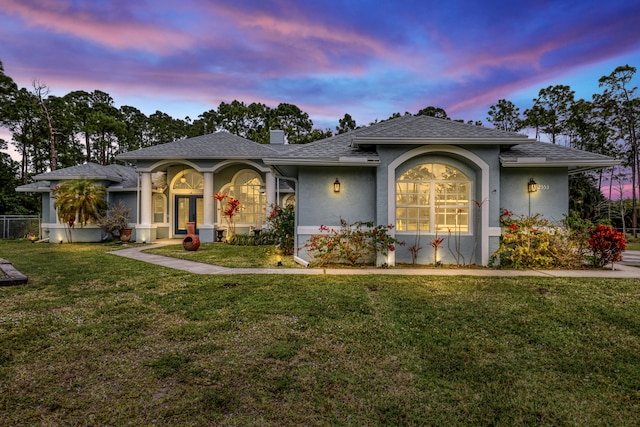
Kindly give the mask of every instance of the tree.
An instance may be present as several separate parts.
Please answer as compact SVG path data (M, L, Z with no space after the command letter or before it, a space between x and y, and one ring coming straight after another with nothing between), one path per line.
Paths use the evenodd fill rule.
M96 183L96 181L88 179L76 179L66 181L53 189L54 207L57 211L58 219L67 226L68 232L68 241L72 242L71 230L78 224L83 227L90 222L99 222L107 208L107 204L105 199L106 193L105 187Z
M146 115L136 108L131 106L122 106L120 109L120 116L123 125L122 130L121 137L119 141L118 153L131 151L148 146L148 140L147 136L148 130L148 119Z
M523 122L520 117L519 108L515 106L512 102L505 99L500 99L496 105L491 105L488 113L487 121L492 124L494 128L510 132L517 132L523 128Z
M20 167L19 163L15 161L6 153L0 153L0 215L22 215L35 214L39 212L39 196L29 195L22 193L18 193L14 190L20 183L18 171Z
M337 134L340 134L348 132L356 129L357 127L356 122L352 117L352 116L347 113L345 113L344 117L341 119L339 119L339 124L336 128Z
M299 109L300 108L292 104L280 103L274 112L274 125L279 125L281 129L285 132L287 139L290 144L298 144L308 142L308 134L312 132L313 127L313 123L308 114Z
M534 103L534 107L538 107L536 119L541 120L539 123L542 132L547 134L551 143L556 144L558 142L558 137L566 131L566 125L570 112L570 108L574 101L574 96L575 92L571 90L569 86L563 85L555 85L540 90L537 98L533 99Z
M583 219L588 219L594 222L601 217L600 207L605 199L593 176L583 173L571 175L569 179L569 210L574 211Z
M637 87L632 87L631 82L637 70L636 67L627 65L617 67L612 73L599 79L599 86L603 88L603 92L599 98L601 104L606 105L610 108L611 119L610 123L615 129L616 137L624 141L627 149L627 165L631 168L632 190L632 225L634 237L637 237L638 215L637 209L638 185L640 174L640 163L637 131L640 118L640 100L637 96Z
M39 108L37 99L27 90L22 88L13 92L8 101L4 104L3 111L2 124L8 128L11 132L14 145L21 155L21 160L20 175L22 183L27 183L30 170L33 165L33 160L36 156L36 151L37 141L39 137L39 116L37 112ZM34 172L38 171L38 167L34 167Z
M56 135L56 131L53 126L51 115L49 111L47 100L50 91L46 84L43 83L38 80L32 81L34 92L39 104L41 112L47 127L49 143L50 165L51 170L54 171L58 169L58 156L55 137Z
M439 107L428 106L418 111L419 112L414 115L418 116L423 115L438 118L445 119L449 119L449 118L445 110Z

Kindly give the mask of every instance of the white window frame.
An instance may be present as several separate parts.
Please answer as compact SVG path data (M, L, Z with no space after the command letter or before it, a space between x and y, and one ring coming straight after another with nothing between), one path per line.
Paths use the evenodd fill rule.
M450 164L439 161L431 161L414 165L402 173L395 181L396 198L395 211L396 230L400 234L413 234L422 233L427 234L446 233L450 231L459 235L472 235L472 193L473 181L459 168ZM453 179L439 179L436 175L434 178L415 180L399 180L402 176L412 169L421 167L426 165L430 166L430 170L434 171L436 165L454 169L461 178ZM447 203L441 203L437 201L437 194L438 188L447 185L454 185L457 189L461 185L466 185L466 200L462 199L466 203L459 203L459 198ZM458 210L466 211L466 225L462 227L441 222L442 210L453 211L449 214L456 216L456 222L460 217ZM419 188L417 193L408 191L404 192L408 197L415 197L415 203L399 204L399 196L403 194L400 190L403 183ZM409 229L411 219L416 221L415 229ZM398 211L407 209L407 213L402 217L398 215ZM410 210L416 210L417 215L410 216ZM420 199L426 197L422 203ZM457 196L461 194L456 190Z

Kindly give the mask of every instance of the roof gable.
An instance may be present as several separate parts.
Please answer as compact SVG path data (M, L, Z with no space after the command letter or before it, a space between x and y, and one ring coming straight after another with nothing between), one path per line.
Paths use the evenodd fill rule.
M147 159L226 159L259 158L272 156L278 152L267 145L257 143L225 131L219 131L214 133L175 141L168 143L143 148L118 155L119 160L133 161Z
M367 146L378 145L408 145L447 144L458 145L465 144L488 145L509 145L524 144L534 142L525 135L513 133L426 116L415 116L407 115L377 123L348 132L303 145L296 145L288 151L264 160L266 164L284 164L296 162L338 163L343 164L366 164L375 165L379 160L377 153L372 149L367 149Z
M419 144L448 142L458 144L511 144L526 143L528 139L526 135L462 123L423 115L418 116L406 115L363 128L352 137L352 144L356 146L366 144Z

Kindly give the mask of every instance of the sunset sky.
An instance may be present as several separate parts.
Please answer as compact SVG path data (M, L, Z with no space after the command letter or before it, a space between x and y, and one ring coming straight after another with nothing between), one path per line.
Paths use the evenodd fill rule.
M451 118L486 122L487 109L501 98L509 99L524 110L543 86L568 83L579 97L587 98L599 91L597 79L623 64L640 66L640 5L637 0L524 1L428 0L378 1L210 0L0 0L0 57L6 73L22 87L30 87L34 78L46 83L56 96L75 90L102 90L113 96L116 106L132 105L148 115L159 110L178 118L196 118L199 114L236 99L246 103L261 102L273 107L282 102L295 104L310 115L316 127L334 129L338 121L347 112L361 125L389 117L393 112L415 112L430 105L444 108Z

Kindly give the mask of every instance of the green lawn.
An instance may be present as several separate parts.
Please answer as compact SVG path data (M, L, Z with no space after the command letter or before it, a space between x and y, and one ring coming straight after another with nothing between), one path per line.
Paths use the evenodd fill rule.
M29 285L0 289L0 425L270 425L274 426L325 425L550 426L637 425L640 411L640 285L636 279L514 278L289 275L246 275L200 276L141 263L104 253L116 247L108 244L33 244L26 242L0 242L0 255L30 277Z
M228 267L243 268L272 268L276 267L279 260L284 268L304 268L294 261L292 257L285 257L280 255L274 246L269 245L265 246L240 246L218 243L202 243L199 250L195 251L186 251L181 244L173 244L145 250L145 252L177 258L193 261L201 262Z

